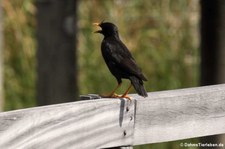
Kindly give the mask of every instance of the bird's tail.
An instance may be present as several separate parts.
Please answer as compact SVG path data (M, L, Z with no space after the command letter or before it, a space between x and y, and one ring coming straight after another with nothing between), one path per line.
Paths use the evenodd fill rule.
M147 97L148 96L143 84L143 81L135 76L131 76L130 79L133 86L136 91L140 96Z

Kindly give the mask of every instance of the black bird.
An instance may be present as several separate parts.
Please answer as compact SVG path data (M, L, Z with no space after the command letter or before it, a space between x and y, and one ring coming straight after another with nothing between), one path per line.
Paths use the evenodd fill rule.
M136 62L132 56L128 49L122 41L120 40L117 26L112 23L108 22L102 22L100 23L94 23L94 25L100 26L102 30L95 31L95 33L99 33L104 35L104 38L101 44L101 51L104 59L110 71L115 77L117 80L118 84L116 88L114 89L110 95L103 97L117 97L126 98L130 99L127 95L132 85L136 91L140 96L146 97L148 96L143 84L143 81L147 81L146 77L142 74L141 69L137 66ZM122 79L129 79L131 82L130 86L122 96L118 96L115 92L121 85L122 83Z

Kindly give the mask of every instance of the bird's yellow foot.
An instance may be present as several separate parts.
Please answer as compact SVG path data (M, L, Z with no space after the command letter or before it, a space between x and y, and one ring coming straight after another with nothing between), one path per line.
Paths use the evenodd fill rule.
M131 101L132 99L132 98L126 95L123 95L119 97L121 98L125 98Z
M120 98L120 96L119 95L114 93L115 94L105 95L99 95L103 98Z

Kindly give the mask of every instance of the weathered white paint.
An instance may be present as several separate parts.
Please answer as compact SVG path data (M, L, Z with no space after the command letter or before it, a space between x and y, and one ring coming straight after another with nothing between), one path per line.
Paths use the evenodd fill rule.
M150 93L148 99L137 99L136 112L135 128L134 137L134 145L142 144L155 143L161 142L178 140L197 137L219 134L225 133L225 85L216 85L214 86L200 87L196 88L182 89L171 91L165 91Z
M0 115L0 148L9 149L41 149L45 148L58 149L79 149L86 149L102 148L116 146L127 145L132 144L133 129L134 123L134 119L131 119L131 116L134 116L134 104L122 99L103 99L99 100L93 100L47 106L2 113ZM130 107L128 112L125 107Z
M40 107L0 113L0 148L15 149L28 149L32 148L36 149L47 148L55 149L62 148L66 149L75 148L86 149L115 147L118 146L136 145L163 142L190 138L225 133L225 84L203 87L174 90L149 93L147 98L143 98L137 95L131 95L134 99L131 101L120 99L105 99L91 100L62 104Z

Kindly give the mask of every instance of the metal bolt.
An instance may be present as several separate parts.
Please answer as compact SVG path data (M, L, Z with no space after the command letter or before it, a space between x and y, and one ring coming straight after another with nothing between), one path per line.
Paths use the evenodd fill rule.
M126 136L126 130L124 130L123 135Z
M129 110L129 107L126 107L126 112L130 111Z

